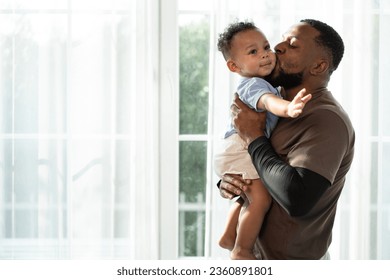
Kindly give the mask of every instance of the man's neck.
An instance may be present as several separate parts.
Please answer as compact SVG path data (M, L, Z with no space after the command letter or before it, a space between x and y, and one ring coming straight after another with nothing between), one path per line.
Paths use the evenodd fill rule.
M296 87L288 89L284 89L285 91L285 99L289 101L292 101L296 95L301 89L305 88L306 90L306 91L305 95L314 93L326 89L326 85L316 86L317 87L302 85Z

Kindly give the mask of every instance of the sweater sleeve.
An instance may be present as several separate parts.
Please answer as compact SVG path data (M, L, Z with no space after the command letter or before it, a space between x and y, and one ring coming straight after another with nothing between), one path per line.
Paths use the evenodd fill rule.
M251 156L253 163L259 174L264 184L274 199L292 216L302 216L308 213L331 184L326 178L306 168L297 167L293 167L285 162L277 155L268 139L264 136L258 138L249 145L248 150Z

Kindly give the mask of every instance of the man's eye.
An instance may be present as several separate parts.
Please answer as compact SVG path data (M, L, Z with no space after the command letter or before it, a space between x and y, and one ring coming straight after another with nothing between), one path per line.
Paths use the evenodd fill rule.
M292 38L289 43L290 48L297 48L296 43L296 39L294 38Z

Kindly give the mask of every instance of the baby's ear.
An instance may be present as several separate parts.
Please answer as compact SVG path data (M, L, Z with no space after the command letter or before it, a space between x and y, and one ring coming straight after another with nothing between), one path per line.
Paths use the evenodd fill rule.
M240 69L233 60L229 59L227 62L227 66L230 71L233 72L239 72L240 70Z

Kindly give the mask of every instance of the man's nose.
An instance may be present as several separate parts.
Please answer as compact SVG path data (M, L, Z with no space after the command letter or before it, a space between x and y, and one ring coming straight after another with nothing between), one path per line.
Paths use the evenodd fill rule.
M274 49L276 54L280 54L284 52L283 42L282 42L278 44L274 47Z

